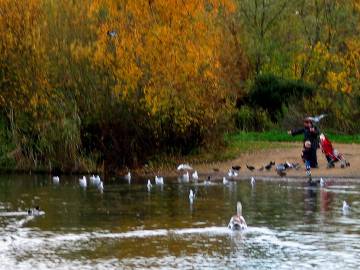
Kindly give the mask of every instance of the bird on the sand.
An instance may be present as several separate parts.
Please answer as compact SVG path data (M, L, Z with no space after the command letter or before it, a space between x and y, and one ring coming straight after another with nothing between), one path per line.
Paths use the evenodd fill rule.
M254 171L255 169L255 167L250 165L246 164L247 169L251 171Z

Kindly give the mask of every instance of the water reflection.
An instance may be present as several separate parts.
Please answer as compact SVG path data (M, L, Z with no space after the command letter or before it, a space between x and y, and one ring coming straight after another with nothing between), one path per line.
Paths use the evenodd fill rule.
M179 182L175 179L166 179L165 185L153 185L149 193L146 184L148 179L132 179L130 186L127 181L116 180L104 183L104 192L100 193L94 186L83 190L79 187L78 177L62 177L59 185L54 185L52 179L46 176L12 176L0 176L0 258L3 268L28 269L32 267L47 269L92 268L104 268L207 269L221 268L232 269L263 269L269 268L290 269L296 268L306 269L340 267L360 268L358 233L360 229L360 213L356 210L360 205L360 187L356 184L331 184L323 188L307 185L305 181L276 183L257 180L254 187L247 181L223 185L222 181L204 185L200 182ZM243 234L230 232L226 227L237 201L241 201L249 229ZM46 215L41 217L6 216L1 213L22 211L38 204L45 210ZM352 202L354 210L349 216L342 216L341 207L343 199ZM197 195L191 204L189 197L190 188Z

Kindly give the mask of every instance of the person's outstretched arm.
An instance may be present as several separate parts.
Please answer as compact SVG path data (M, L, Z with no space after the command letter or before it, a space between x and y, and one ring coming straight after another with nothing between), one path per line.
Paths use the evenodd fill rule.
M304 132L304 128L300 128L298 129L293 129L288 131L288 134L293 136L301 134L305 133Z

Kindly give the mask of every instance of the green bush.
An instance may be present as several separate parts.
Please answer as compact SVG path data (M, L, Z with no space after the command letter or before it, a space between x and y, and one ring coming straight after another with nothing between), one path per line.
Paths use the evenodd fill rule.
M260 108L254 109L246 105L240 107L235 114L235 121L237 129L241 130L242 131L262 131L270 129L273 125L267 112L264 110Z
M249 95L248 99L250 104L255 107L259 107L268 112L272 121L275 122L280 119L281 119L284 113L284 109L290 104L297 102L300 99L304 97L309 97L313 95L314 91L313 87L299 80L293 80L285 79L275 76L271 74L267 74L263 75L260 75L256 77L254 82L250 89Z

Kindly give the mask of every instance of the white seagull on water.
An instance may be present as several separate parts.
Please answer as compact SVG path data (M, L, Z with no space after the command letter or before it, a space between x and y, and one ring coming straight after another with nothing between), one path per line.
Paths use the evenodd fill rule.
M83 176L83 177L79 179L79 183L80 187L85 188L87 187L87 181L85 176Z

